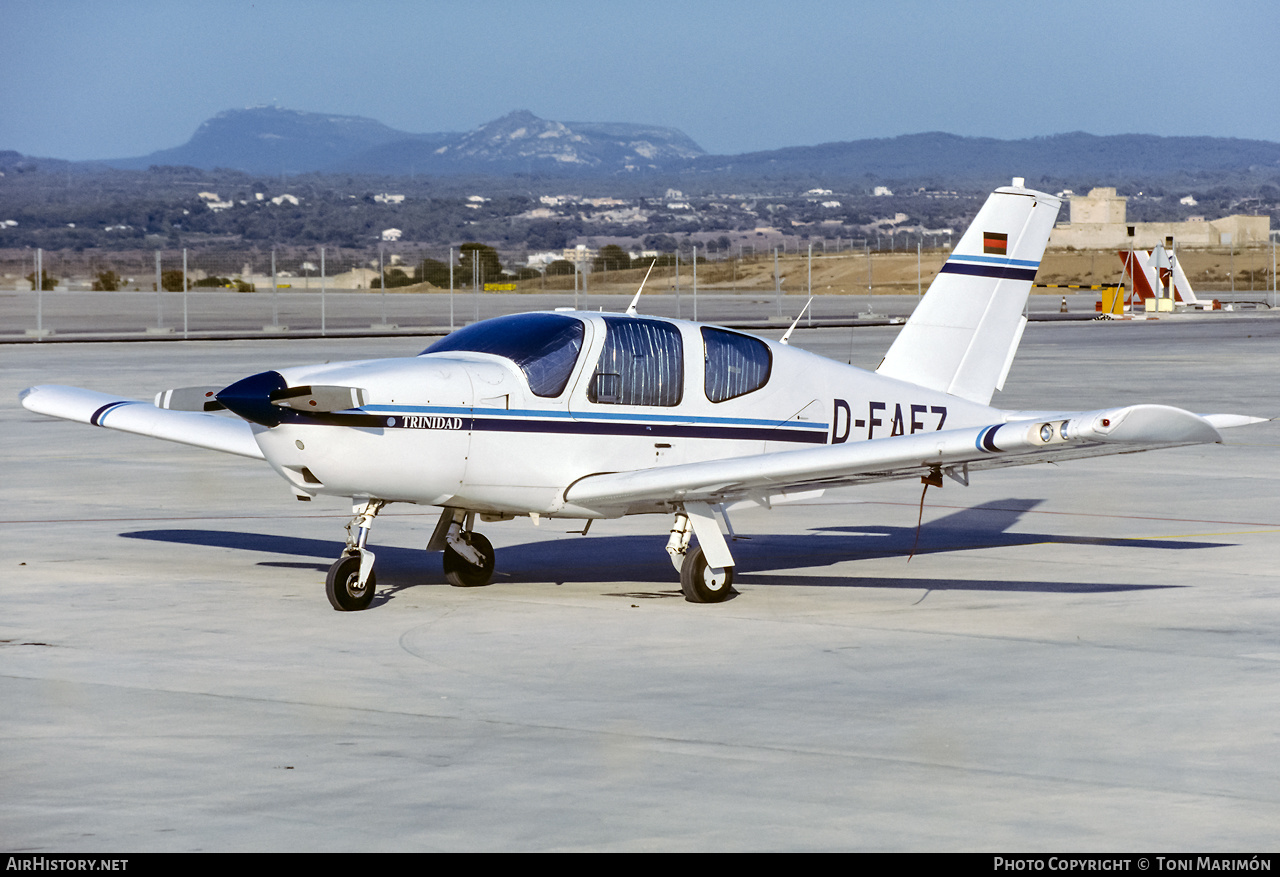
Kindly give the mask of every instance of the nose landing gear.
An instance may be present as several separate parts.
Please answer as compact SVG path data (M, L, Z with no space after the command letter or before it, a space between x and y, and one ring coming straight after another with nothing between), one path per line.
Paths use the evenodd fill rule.
M367 608L372 601L376 588L376 577L374 573L375 554L365 547L373 521L385 504L383 500L369 499L353 506L353 517L347 525L347 540L342 555L329 569L326 579L326 594L333 608L338 611L359 611Z

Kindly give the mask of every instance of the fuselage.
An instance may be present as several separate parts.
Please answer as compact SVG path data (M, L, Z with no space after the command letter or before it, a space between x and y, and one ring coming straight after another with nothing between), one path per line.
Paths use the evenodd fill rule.
M255 436L268 462L302 494L376 497L383 500L460 508L488 514L597 517L664 510L664 506L585 508L565 503L565 490L577 480L589 475L777 452L997 422L1002 412L747 334L685 321L584 312L557 312L497 318L459 331L416 357L339 363L279 370L288 387L315 385L359 387L365 399L360 407L322 417L293 416L270 428L255 426Z

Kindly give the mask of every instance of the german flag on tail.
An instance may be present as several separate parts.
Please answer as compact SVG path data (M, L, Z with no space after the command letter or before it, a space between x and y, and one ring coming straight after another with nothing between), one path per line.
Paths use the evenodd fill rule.
M984 232L983 239L984 254L1004 256L1007 255L1007 248L1008 236L1006 233Z

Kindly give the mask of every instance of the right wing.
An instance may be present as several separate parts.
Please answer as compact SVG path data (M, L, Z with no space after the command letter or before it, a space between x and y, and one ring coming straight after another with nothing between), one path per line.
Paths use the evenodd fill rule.
M18 395L22 405L33 412L103 427L261 460L263 455L254 438L251 425L243 420L206 413L158 408L149 402L137 401L74 387L55 385L40 385L25 389Z
M969 471L1222 441L1218 429L1266 420L1232 415L1199 416L1180 409L1157 405L1136 405L1123 408L1056 416L1052 419L1019 420L985 426L906 435L797 450L621 472L589 475L576 481L564 492L567 503L606 514L646 511L684 502L722 503L741 499L757 499L805 489L911 478L945 472L964 481Z

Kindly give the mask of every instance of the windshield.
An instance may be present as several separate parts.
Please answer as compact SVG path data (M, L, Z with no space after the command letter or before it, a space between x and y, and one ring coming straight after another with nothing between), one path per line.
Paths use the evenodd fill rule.
M563 393L582 346L585 325L578 319L558 314L535 313L500 317L472 324L447 336L426 349L423 354L464 351L493 354L512 360L523 372L534 395L542 397L554 397Z

